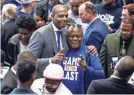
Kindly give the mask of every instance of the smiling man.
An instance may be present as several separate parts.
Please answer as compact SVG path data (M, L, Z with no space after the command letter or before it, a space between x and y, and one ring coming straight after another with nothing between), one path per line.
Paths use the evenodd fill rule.
M124 18L122 21L120 28L120 33L116 33L108 35L105 39L101 49L100 56L100 60L104 68L106 75L106 77L108 77L113 73L113 69L117 61L124 56L126 56L126 55L134 57L134 53L133 49L134 45L134 36L133 38L134 32L134 20L131 18Z
M66 41L66 31L63 31L62 28L64 28L66 25L68 16L67 9L62 5L57 5L53 8L51 18L52 16L52 22L47 25L40 28L36 31L35 31L30 40L29 49L38 59L39 65L40 63L39 68L41 68L37 70L37 78L39 78L43 77L42 75L43 71L48 64L51 63L55 63L55 62L52 58L60 49L64 47L66 52L68 48Z
M83 31L81 26L76 24L74 26L73 24L69 27L69 31L67 35L67 40L69 47L69 52L68 52L66 57L64 58L64 53L62 51L57 54L56 55L55 57L60 59L63 54L64 62L63 60L63 64L61 61L61 65L64 71L64 75L63 84L74 94L85 94L87 89L89 85L92 80L104 78L104 73L102 67L98 58L99 57L94 56L90 56L88 53L88 47L82 44L83 40Z

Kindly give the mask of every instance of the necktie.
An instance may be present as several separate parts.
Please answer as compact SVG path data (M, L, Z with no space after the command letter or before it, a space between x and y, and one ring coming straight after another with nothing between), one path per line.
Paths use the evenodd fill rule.
M57 32L57 51L59 52L61 49L60 45L61 47L60 41L61 31L57 31L56 34Z
M123 41L123 44L121 48L121 54L122 58L124 56L126 56L126 52L125 45L125 41Z

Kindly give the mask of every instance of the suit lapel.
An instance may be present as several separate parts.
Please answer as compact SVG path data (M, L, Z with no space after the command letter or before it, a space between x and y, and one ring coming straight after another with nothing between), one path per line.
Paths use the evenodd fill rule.
M64 54L65 53L66 55L68 51L68 47L66 37L67 31L66 30L62 30L62 38L63 48L65 48Z
M50 38L50 40L52 44L53 49L56 55L57 51L57 46L56 39L53 27L52 28L52 23L50 23L49 26L49 33L48 31L49 35L48 35Z
M134 55L133 49L134 45L134 37L133 37L130 45L127 52L127 55Z

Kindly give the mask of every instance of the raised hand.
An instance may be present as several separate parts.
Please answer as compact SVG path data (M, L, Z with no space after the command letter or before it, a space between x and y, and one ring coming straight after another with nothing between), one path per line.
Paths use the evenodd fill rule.
M64 60L65 59L64 52L64 47L62 50L57 53L53 58L52 56L51 62L54 63L60 62Z

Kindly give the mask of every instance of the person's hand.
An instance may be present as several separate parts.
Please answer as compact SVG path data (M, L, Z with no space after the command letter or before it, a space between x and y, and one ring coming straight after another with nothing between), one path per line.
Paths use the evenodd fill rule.
M86 71L88 67L86 61L82 59L81 58L78 62L81 67L82 67L84 71Z
M62 50L57 53L54 57L52 57L51 61L52 63L56 63L60 61L60 62L64 60L65 59L64 52L64 47Z
M107 25L110 32L111 33L113 33L114 32L112 28L108 25Z
M90 55L94 56L98 56L97 48L95 46L91 45L89 47L88 45L88 50Z

